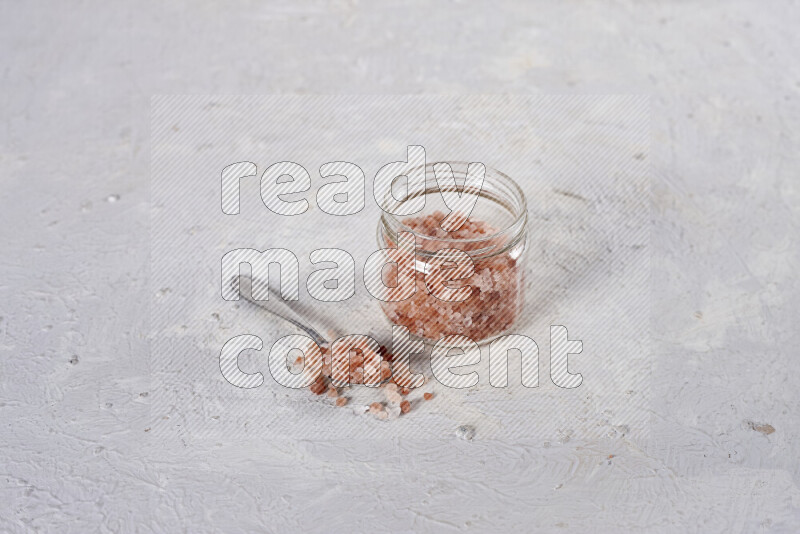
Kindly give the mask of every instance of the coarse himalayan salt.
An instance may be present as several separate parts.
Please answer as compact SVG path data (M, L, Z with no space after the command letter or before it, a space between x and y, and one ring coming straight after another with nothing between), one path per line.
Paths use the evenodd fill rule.
M305 372L311 375L318 375L309 388L314 393L319 395L328 390L328 396L334 398L338 395L337 387L328 381L335 380L340 385L348 382L352 384L363 384L371 379L365 367L368 362L378 362L379 368L378 382L385 381L392 377L391 356L386 348L382 346L376 352L366 346L361 346L347 354L332 355L331 351L326 347L320 347L318 351L313 343L303 351L305 355ZM295 362L295 366L303 365L303 358L299 357Z
M342 407L348 403L348 399L340 396L334 381L346 382L348 377L351 383L365 383L365 365L369 362L379 362L380 379L385 382L383 388L387 399L398 413L407 413L410 409L410 404L401 397L399 384L406 384L410 377L392 376L391 362L392 356L383 345L376 352L365 346L360 346L351 352L349 362L346 355L333 356L328 348L311 344L303 350L305 356L295 360L294 366L304 366L304 372L317 375L309 389L314 394L321 395L327 391L327 396L334 400L335 406ZM389 414L382 403L374 402L369 407L368 412L381 420L388 420ZM403 395L411 391L406 387L402 387ZM394 379L387 382L390 377Z
M397 389L391 389L387 387L385 390L385 395L388 401L394 404L400 404L403 400L402 396L398 393Z
M383 404L378 402L373 402L369 407L368 412L375 416L379 419L387 419L388 415L384 408Z
M327 389L325 379L321 376L308 388L315 394L320 395Z
M391 322L406 327L415 335L429 339L438 339L445 335L460 334L477 341L507 330L516 319L520 306L522 273L515 259L504 253L486 258L474 258L474 273L470 278L454 282L458 285L472 285L472 294L463 302L447 302L437 298L428 291L423 272L415 271L416 291L409 299L394 302L381 302L382 308ZM433 252L445 248L456 248L467 251L490 246L502 246L504 238L474 242L436 242L436 238L457 239L487 238L496 233L496 229L484 221L471 219L455 232L448 233L441 229L440 222L444 214L438 211L426 216L403 219L403 224L416 234L434 238L430 244L417 243L418 250ZM397 279L397 266L390 263L383 282L391 286Z
M434 396L434 394L429 392L425 392L423 396L425 401L431 400Z

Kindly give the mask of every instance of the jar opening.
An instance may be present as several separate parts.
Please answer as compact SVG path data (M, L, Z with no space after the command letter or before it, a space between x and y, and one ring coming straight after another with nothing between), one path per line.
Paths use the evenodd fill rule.
M527 219L527 206L524 194L518 185L508 176L494 169L486 167L484 180L480 191L465 188L468 162L432 162L425 166L425 189L413 193L402 200L398 200L388 192L382 203L384 210L379 227L379 243L382 235L387 242L396 242L396 235L400 232L409 232L415 235L419 256L431 255L443 248L460 248L476 259L489 257L505 252L525 238ZM478 196L464 225L472 223L481 225L480 235L467 237L452 237L458 230L442 235L443 230L438 231L439 235L426 234L412 224L425 217L431 218L435 213L449 214L452 210L444 204L441 191ZM455 186L440 186L433 169L437 163L449 163L455 179ZM397 211L404 204L421 196L425 196L425 207L419 212L406 216L396 216L386 211ZM484 234L486 227L491 230Z

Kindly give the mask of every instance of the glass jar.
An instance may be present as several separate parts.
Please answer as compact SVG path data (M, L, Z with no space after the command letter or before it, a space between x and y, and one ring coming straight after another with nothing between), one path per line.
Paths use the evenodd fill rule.
M512 179L496 170L485 167L485 177L476 202L465 223L452 233L444 231L438 223L450 210L444 202L440 191L461 191L467 174L468 164L464 162L447 162L451 167L458 189L441 188L435 177L433 163L425 165L425 187L423 191L401 201L388 194L383 203L384 210L378 225L378 246L383 249L397 246L399 232L413 232L416 243L416 255L414 265L416 290L411 297L395 302L381 301L381 308L390 322L407 327L413 336L434 343L444 336L454 334L464 335L479 343L489 342L512 328L522 311L524 302L524 279L527 238L527 208L524 193ZM473 275L448 286L455 287L467 284L472 287L472 294L463 302L449 302L438 299L427 288L424 274L431 272L431 260L436 251L447 248L459 249L467 253L475 265ZM425 195L425 207L414 215L399 217L388 212L421 195ZM390 273L384 278L391 281L394 276Z

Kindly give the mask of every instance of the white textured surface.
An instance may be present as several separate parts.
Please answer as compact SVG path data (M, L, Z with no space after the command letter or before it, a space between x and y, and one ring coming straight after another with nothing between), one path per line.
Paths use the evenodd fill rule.
M800 179L796 176L800 119L800 71L795 58L799 39L792 23L800 13L795 2L665 3L640 7L627 2L546 3L289 3L281 4L182 2L155 4L7 2L0 5L4 127L0 132L0 171L3 177L0 331L0 529L56 531L454 531L463 530L789 532L800 530L800 400L797 392L798 360ZM150 440L147 322L149 101L154 93L275 93L565 92L651 94L653 187L652 338L654 368L651 434L644 443L545 435L537 443L453 440L436 446L400 438L369 449L318 440L276 442L251 458L208 449L159 450ZM753 429L750 421L775 427L769 436Z
M426 441L452 439L459 424L480 422L478 437L520 441L524 437L537 447L560 432L591 439L617 432L613 427L626 425L628 439L641 440L649 432L649 353L646 335L649 323L649 262L648 99L640 97L559 97L350 96L226 97L215 96L155 98L152 124L151 255L151 390L152 440L179 436L181 447L241 447L239 454L250 455L237 437L267 444L280 439L376 439L381 448L398 436ZM539 389L522 388L517 358L512 358L513 386L500 390L490 386L488 346L479 364L470 368L483 378L467 391L438 387L438 399L390 426L352 416L351 410L330 410L315 404L304 409L308 395L280 388L267 369L267 355L276 339L295 330L246 303L226 302L220 296L220 257L237 248L286 248L297 256L300 284L298 307L318 320L320 333L366 334L391 347L391 327L364 286L362 266L377 246L376 231L380 210L374 199L372 178L385 163L406 157L406 139L425 146L428 160L483 161L514 177L528 200L529 227L525 262L526 307L512 331L529 336L541 347ZM312 174L309 210L293 217L281 216L267 210L259 195L259 175L240 180L241 213L234 216L221 213L219 171L232 161L251 160L262 170L282 158L302 163ZM314 193L321 182L317 169L333 155L358 163L368 178L364 187L369 206L347 217L330 216L318 208ZM317 302L308 295L305 282L311 273L309 253L319 247L339 247L355 258L356 293L344 302ZM240 391L221 379L217 354L226 341L244 333L263 339L263 350L241 356L241 368L266 375L266 383L256 390ZM564 391L550 381L550 325L568 325L574 339L585 340L585 353L571 358L570 369L587 377L582 388ZM432 374L429 357L413 357L413 368ZM473 215L478 218L487 205L481 201ZM422 391L408 397L416 405ZM370 402L384 399L373 392Z

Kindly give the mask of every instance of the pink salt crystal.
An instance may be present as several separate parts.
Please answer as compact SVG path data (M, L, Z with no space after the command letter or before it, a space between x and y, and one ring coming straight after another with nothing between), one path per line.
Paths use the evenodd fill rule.
M446 334L459 333L478 341L509 328L516 318L520 307L522 272L517 268L515 260L504 254L486 258L476 258L475 263L475 274L464 282L473 287L472 296L463 302L446 302L436 299L426 288L423 274L417 271L415 275L417 290L411 298L396 302L384 302L382 306L387 316L393 323L405 326L414 334L430 339L437 339ZM498 232L492 226L481 220L469 220L459 229L448 234L440 229L439 222L443 217L435 213L426 217L407 218L402 222L420 234L432 237L439 236L457 239L484 238ZM489 245L502 246L506 237L499 237L496 242L490 237L482 242L447 243L452 247L464 250L471 250ZM433 242L424 246L423 250L430 252L443 248L442 243Z
M335 402L336 406L341 407L346 405L348 401L349 400L345 397L338 397Z
M327 393L327 397L334 398L338 397L338 392L336 388L332 385L329 385Z
M400 405L401 410L403 414L407 413L411 410L411 406L409 401L404 399Z
M326 389L325 380L321 375L309 388L314 394L321 395Z
M376 414L377 414L383 411L383 406L381 403L377 402L373 402L369 407L369 413Z
M383 361L382 363L381 361L381 376L382 380L386 380L392 376L391 364L387 361Z
M394 404L400 404L403 400L402 396L398 393L396 389L392 390L393 389L385 389L385 395L387 399L390 402Z

